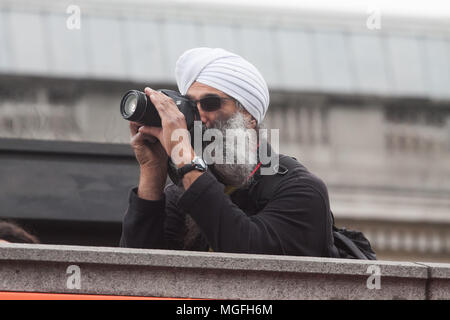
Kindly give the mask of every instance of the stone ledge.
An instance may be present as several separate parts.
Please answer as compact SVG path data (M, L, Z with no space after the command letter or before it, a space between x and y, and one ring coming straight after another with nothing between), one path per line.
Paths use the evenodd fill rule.
M436 266L406 262L372 261L303 257L217 253L118 248L16 244L1 244L0 249L0 291L14 291L93 294L131 295L165 297L213 298L224 299L404 299L449 298L450 294L446 284L450 278L450 265L440 264ZM81 271L81 289L68 289L67 284L69 276L66 269L71 265L77 265ZM368 270L369 266L376 266L380 272L380 289L369 289L367 285L372 275ZM439 281L430 282L433 268Z
M353 275L366 275L368 265L379 265L383 272L392 277L427 278L427 268L408 262L370 261L307 257L223 253L167 250L102 247L92 247L57 245L33 245L9 244L2 247L0 260L42 261L49 262L66 262L117 265L144 266L175 268L200 268L230 270L264 271L275 272L294 272L324 274Z
M428 299L435 300L446 300L450 299L450 264L421 262L417 264L426 266L428 269L428 275L429 279L427 291Z

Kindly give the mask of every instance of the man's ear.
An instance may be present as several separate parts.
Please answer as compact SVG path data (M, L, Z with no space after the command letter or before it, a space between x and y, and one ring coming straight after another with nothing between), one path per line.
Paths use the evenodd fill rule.
M249 129L256 129L257 125L257 121L256 120L247 110L243 109L244 117L246 117L249 122Z
M250 122L251 128L252 129L256 129L257 125L257 123L256 119L253 118L253 115Z

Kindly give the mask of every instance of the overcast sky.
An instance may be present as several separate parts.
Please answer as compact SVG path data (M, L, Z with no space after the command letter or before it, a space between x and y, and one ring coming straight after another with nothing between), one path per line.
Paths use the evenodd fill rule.
M342 11L360 13L365 13L369 7L374 7L380 10L382 14L389 14L413 16L442 17L448 17L450 21L450 0L177 0L180 2L196 2L219 3L227 5L250 5L270 7L299 8L338 11Z

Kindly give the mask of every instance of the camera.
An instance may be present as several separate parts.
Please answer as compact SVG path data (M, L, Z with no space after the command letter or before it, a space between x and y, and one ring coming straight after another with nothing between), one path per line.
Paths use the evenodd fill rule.
M148 126L161 127L161 119L156 108L147 95L143 92L136 90L130 90L126 92L121 100L120 107L121 114L124 119ZM191 137L191 145L194 146L194 121L200 121L200 115L195 102L175 91L166 89L156 90L173 99L179 110L184 114L188 130ZM177 169L169 156L168 163L168 174L173 183L177 185L181 183L181 177L179 177ZM202 132L206 129L202 124Z
M139 123L143 125L157 127L161 127L161 119L153 103L151 102L150 97L143 92L136 90L130 90L126 92L121 100L120 107L120 111L123 118L127 120ZM162 93L171 98L172 98L180 111L184 114L188 130L192 129L196 120L200 120L200 116L196 104L191 100L176 91L166 89L156 90Z

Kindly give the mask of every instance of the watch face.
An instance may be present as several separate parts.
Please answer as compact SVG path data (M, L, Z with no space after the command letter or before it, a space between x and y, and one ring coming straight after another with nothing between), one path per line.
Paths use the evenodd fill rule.
M205 161L197 156L192 160L192 163L195 167L197 170L206 171L207 167Z

